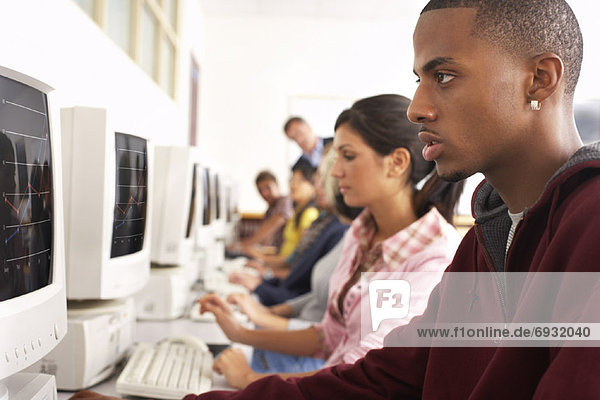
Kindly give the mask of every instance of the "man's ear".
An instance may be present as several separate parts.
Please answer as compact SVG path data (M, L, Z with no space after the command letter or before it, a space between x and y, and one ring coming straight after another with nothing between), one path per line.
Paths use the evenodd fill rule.
M391 177L397 177L401 176L407 172L410 168L410 164L411 160L410 153L406 148L396 148L388 157L389 162L388 163L389 168L388 171L388 175Z
M528 100L536 100L541 103L561 88L562 81L564 76L564 66L560 57L554 53L548 52L534 57L531 60L532 69L531 72L531 78L527 92Z

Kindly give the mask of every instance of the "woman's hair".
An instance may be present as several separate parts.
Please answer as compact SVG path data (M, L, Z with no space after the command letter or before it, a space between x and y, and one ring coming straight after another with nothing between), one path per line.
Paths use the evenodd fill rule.
M422 156L422 149L424 145L418 138L420 125L411 123L408 119L407 112L410 100L402 95L386 94L359 100L353 104L351 108L343 111L339 116L335 124L335 130L342 125L347 124L356 131L366 144L382 157L388 155L398 148L405 148L410 152L411 162L409 180L415 191L413 201L416 213L420 217L427 213L431 207L435 206L448 222L452 223L455 207L463 188L464 182L452 183L441 180L435 170L435 163L426 161ZM420 190L416 189L417 184L429 175L428 179Z
M292 173L296 172L300 172L304 179L314 185L314 175L316 171L316 168L312 166L312 165L307 159L301 158L296 162L292 168Z
M316 172L316 168L312 166L308 160L301 158L292 168L292 173L299 172L303 177L306 180L312 185L314 185L314 175ZM316 204L313 197L311 200L300 209L296 211L296 216L294 222L296 228L299 224L303 214L305 210L311 207L315 207Z
M332 149L332 145L328 143L323 150L323 155L319 170L322 182L325 192L337 215L352 220L354 219L359 215L363 208L361 207L350 207L345 202L339 188L338 180L331 175L331 171L338 155L337 152Z

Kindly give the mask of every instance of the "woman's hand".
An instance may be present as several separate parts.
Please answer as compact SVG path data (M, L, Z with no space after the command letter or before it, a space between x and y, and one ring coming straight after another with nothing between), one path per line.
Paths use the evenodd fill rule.
M244 272L236 271L229 274L229 282L231 283L238 284L246 288L251 291L254 291L259 285L262 281L262 278L254 276Z
M245 330L242 326L236 319L230 306L222 298L215 294L208 294L198 300L200 305L200 313L211 312L215 315L216 321L225 334L231 341L238 342L242 342L244 337Z
M98 393L86 390L83 390L78 392L72 396L69 400L122 400L124 399L114 397L106 396L102 395Z
M230 347L222 352L215 361L213 365L213 370L219 374L224 375L229 385L233 388L242 389L254 381L259 377L249 366L245 356L241 350Z
M263 319L261 318L265 315L270 313L269 309L264 306L256 301L249 295L245 293L235 293L227 296L227 301L231 304L236 305L241 312L248 316L249 320L256 324L260 326Z

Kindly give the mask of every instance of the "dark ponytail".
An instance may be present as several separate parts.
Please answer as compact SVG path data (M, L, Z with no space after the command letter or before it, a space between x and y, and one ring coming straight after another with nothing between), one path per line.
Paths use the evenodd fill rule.
M420 125L411 123L406 116L410 100L402 95L386 94L362 99L354 103L351 108L342 112L336 121L335 129L344 124L348 124L359 134L366 144L382 157L388 155L398 148L404 148L408 150L411 156L410 182L415 189L413 202L416 214L420 217L427 213L434 205L448 222L452 223L454 210L464 186L464 182L453 183L444 181L435 173L435 163L426 161L422 156L423 143L417 139ZM430 174L432 174L420 190L416 189L417 184Z

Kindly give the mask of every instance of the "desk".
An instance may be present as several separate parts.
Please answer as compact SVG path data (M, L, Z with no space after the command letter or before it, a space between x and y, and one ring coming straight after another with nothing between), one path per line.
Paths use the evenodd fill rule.
M198 322L183 318L170 321L151 322L147 321L137 321L136 325L135 342L156 342L164 338L169 337L185 335L193 335L201 339L208 344L226 344L230 343L219 327L215 322ZM116 391L116 381L124 365L121 365L109 379L94 386L88 389L110 396L122 397ZM213 378L212 389L217 390L230 389L226 382L224 377L213 372ZM58 400L68 400L75 392L58 391ZM249 354L250 348L246 346L245 353ZM126 397L134 399L138 397Z

